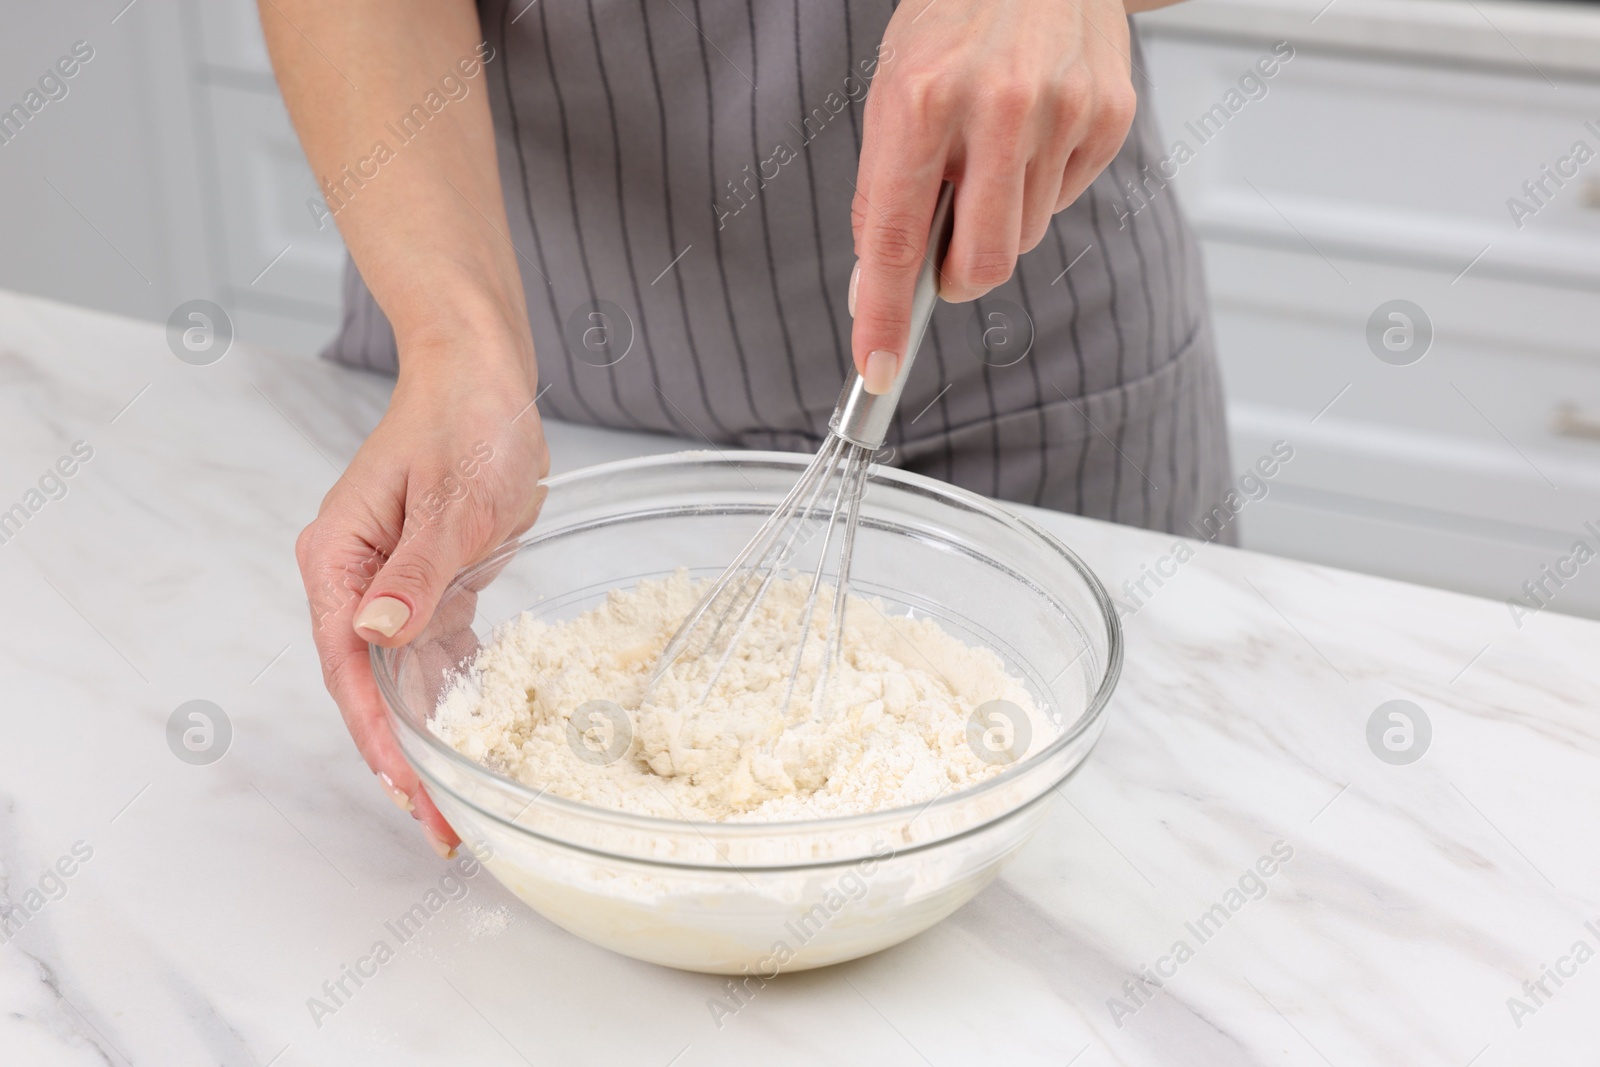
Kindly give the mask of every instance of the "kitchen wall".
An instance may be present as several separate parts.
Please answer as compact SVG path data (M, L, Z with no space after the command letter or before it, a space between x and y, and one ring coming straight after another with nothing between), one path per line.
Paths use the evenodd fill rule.
M1142 19L1156 107L1172 150L1124 206L1130 214L1155 195L1182 198L1204 240L1238 464L1241 468L1280 439L1293 443L1296 457L1239 519L1246 547L1522 602L1526 608L1600 615L1600 563L1578 562L1575 542L1600 543L1600 162L1576 164L1577 141L1600 150L1600 5L1486 0L1196 0ZM305 207L316 191L277 96L250 0L98 0L87 5L32 4L7 15L0 51L0 107L10 107L77 46L92 53L39 113L0 146L0 286L158 321L186 300L204 296L230 309L241 340L311 356L336 326L341 243ZM1557 187L1544 168L1575 171Z
M109 0L95 3L11 5L0 44L0 109L18 102L77 45L92 56L61 82L66 95L51 100L0 146L0 225L9 253L0 257L0 286L161 322L186 299L211 298L231 311L240 340L307 354L314 353L336 327L342 244L331 227L318 231L304 202L317 192L276 91L252 1L232 0Z

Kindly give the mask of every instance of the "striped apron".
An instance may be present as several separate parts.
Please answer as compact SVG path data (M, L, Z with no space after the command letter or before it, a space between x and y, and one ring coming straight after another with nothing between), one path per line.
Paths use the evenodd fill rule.
M523 272L546 417L759 448L815 451L851 365L846 290L854 261L850 213L866 93L892 0L591 0L567 3L479 0L484 36L495 52L480 77L490 92L512 240ZM1082 198L1056 216L1042 245L1022 258L1013 279L977 303L939 306L911 374L889 440L888 462L995 497L1191 535L1228 489L1228 458L1221 395L1198 249L1171 189L1149 178L1162 154L1148 106L1141 106L1123 149ZM344 326L325 354L340 362L394 372L396 340L354 267L346 270Z

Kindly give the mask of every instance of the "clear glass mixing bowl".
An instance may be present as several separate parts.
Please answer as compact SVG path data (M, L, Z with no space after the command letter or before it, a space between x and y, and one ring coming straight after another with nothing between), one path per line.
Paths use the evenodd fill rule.
M1119 623L1106 589L1079 558L1039 526L975 494L914 474L875 467L864 503L851 574L852 592L880 598L888 611L934 617L951 635L993 649L1025 684L1055 733L991 780L915 807L797 822L688 822L636 815L566 800L495 773L444 744L427 727L450 674L492 637L493 627L527 610L546 620L567 619L598 604L608 591L685 567L696 577L716 577L795 482L811 458L797 454L689 452L600 465L551 478L540 519L528 534L456 577L428 628L402 649L372 648L373 667L403 749L443 814L466 842L481 842L487 868L526 903L569 931L622 954L683 969L764 977L838 962L886 948L935 924L981 890L1042 822L1053 790L1083 762L1103 729L1105 708L1119 675L1122 651Z

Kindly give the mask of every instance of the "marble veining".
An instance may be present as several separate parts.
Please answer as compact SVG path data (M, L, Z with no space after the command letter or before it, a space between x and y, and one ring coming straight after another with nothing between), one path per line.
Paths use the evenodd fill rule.
M9 507L77 440L95 450L67 486L0 548L5 743L0 746L0 899L31 913L0 948L0 1062L7 1064L668 1064L777 1063L1171 1065L1555 1065L1593 1062L1600 1005L1600 962L1576 959L1578 942L1600 951L1600 625L1544 611L1516 628L1504 604L1210 546L1126 617L1126 668L1100 748L1060 791L1042 831L989 890L936 929L879 956L770 983L719 1027L707 1006L723 982L619 958L554 928L481 874L332 1015L314 1019L306 1004L437 881L445 868L365 772L320 681L291 543L386 404L385 380L240 347L212 367L188 367L168 353L160 327L0 293L0 508ZM1114 588L1172 547L1170 537L1037 511ZM221 704L235 729L227 756L207 767L180 763L165 746L166 717L195 697ZM1432 747L1410 766L1380 761L1365 738L1369 715L1392 698L1414 701L1432 721ZM556 468L683 446L683 442L552 424ZM56 881L48 877L79 843L93 854Z

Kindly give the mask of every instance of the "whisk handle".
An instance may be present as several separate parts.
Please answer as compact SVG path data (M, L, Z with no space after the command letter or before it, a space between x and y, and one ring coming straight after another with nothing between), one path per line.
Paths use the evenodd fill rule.
M932 218L927 252L921 266L913 296L907 349L891 388L881 395L866 392L864 379L857 373L845 387L829 424L832 430L850 442L875 451L883 444L913 362L938 300L937 270L948 249L953 227L953 184L944 182Z

